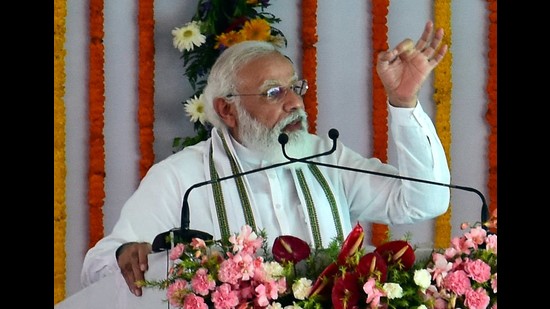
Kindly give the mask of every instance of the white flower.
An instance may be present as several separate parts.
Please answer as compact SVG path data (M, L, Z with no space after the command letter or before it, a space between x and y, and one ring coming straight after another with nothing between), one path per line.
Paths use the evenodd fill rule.
M414 275L414 281L422 290L422 292L425 292L427 288L431 285L431 276L428 270L424 269L418 269L420 270L415 270Z
M266 274L266 278L269 280L277 279L280 278L284 276L284 269L278 262L272 261L264 263L264 269Z
M292 286L292 290L295 298L300 300L304 300L310 292L312 287L312 281L306 278L299 278L301 279L295 281Z
M268 305L266 308L269 309L283 309L282 305L281 304L277 302L273 302L273 303Z
M176 28L172 30L173 40L173 45L182 53L184 49L187 51L193 50L194 46L198 47L207 41L205 35L200 33L200 25L197 21L192 21L187 23L187 24L180 28Z
M190 121L193 122L200 121L204 126L205 122L206 116L204 109L205 104L204 101L204 97L202 93L198 98L195 96L192 98L187 100L185 106L185 110L187 114L190 118Z
M401 298L403 295L403 290L399 284L395 283L385 283L382 288L386 292L388 299Z
M428 308L424 305L421 305L416 308L418 309L426 309Z

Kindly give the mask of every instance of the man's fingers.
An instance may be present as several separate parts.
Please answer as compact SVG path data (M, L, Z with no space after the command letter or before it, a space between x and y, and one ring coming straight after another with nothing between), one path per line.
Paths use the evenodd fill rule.
M402 54L405 53L407 54L412 51L415 47L413 41L410 39L405 39L399 44L398 44L396 48L398 52L398 54Z
M383 67L394 62L399 56L400 55L404 53L408 53L414 48L414 44L412 40L408 39L406 39L401 42L392 50L386 52L382 52L378 54L378 65Z
M149 244L144 242L142 243L134 243L127 246L120 255L118 260L121 267L121 272L131 292L137 296L141 296L142 290L140 286L136 285L136 282L144 280L144 273L148 268L148 255L152 250L152 246Z
M141 271L144 272L148 270L148 254L152 253L152 248L151 244L145 243L141 243L139 247L138 254L138 258L139 266Z
M136 281L143 280L143 274L140 270L137 265L137 263L127 263L124 268L121 271L131 293L132 293L137 296L141 296L141 288L136 285Z
M424 50L427 47L431 37L433 29L433 23L432 21L428 21L425 26L424 30L420 38L417 42L415 48L420 51Z

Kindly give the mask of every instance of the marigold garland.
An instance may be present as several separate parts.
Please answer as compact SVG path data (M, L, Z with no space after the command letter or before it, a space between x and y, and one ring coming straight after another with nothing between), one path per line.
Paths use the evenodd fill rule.
M488 75L486 88L488 103L485 117L489 125L490 133L488 140L488 160L489 172L487 185L489 194L489 210L492 214L497 208L497 0L487 0L489 14L488 15L489 20L488 39ZM492 232L497 232L494 228Z
M139 70L138 93L139 106L138 109L139 135L139 147L141 154L139 167L140 175L140 179L144 177L147 172L154 162L154 150L153 146L154 138L154 134L153 130L154 124L154 55L155 51L154 40L154 0L143 0L139 2L138 20L139 36Z
M104 105L105 101L104 90L104 47L103 43L104 29L104 19L103 12L104 4L103 0L90 0L90 34L89 77L89 181L88 185L89 221L89 248L93 247L97 241L101 239L104 235L103 216L103 207L105 195L104 187L105 169L104 137L103 133L104 125Z
M65 72L65 59L66 51L64 47L66 28L66 17L67 13L66 0L55 0L54 3L54 167L54 273L54 305L63 300L66 294L65 288L66 282L66 254L65 247L66 225L66 199L65 192L66 176L65 129L66 121L64 101L66 73Z
M451 21L452 14L451 9L451 0L439 0L434 2L434 27L439 28L443 28L445 34L441 44L447 44L448 50L444 58L434 70L434 92L433 97L436 107L436 128L448 160L449 167L451 164L450 148L451 144L451 126L450 122L451 108L452 80L452 65L451 40L452 36ZM443 214L435 219L434 244L434 248L443 248L447 247L451 238L451 221L452 205L449 205L448 210Z
M372 82L373 104L372 118L373 132L373 156L378 158L383 162L387 162L388 130L387 120L388 116L387 103L387 97L382 83L376 71L376 66L378 54L388 49L387 26L387 17L389 4L390 0L371 0L372 22ZM387 239L388 231L388 225L373 223L372 227L371 243L375 246L379 246Z
M316 133L316 127L318 111L317 90L317 60L316 43L318 42L317 29L317 0L302 0L301 7L301 19L302 25L301 29L302 41L302 70L303 76L308 82L309 88L307 93L304 97L304 101L305 109L308 115L309 133Z

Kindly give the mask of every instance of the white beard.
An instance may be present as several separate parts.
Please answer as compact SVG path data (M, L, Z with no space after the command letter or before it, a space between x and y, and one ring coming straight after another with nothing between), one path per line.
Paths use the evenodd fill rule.
M301 121L303 129L298 131L288 133L288 141L285 145L285 151L288 156L295 158L301 158L312 155L314 147L307 131L307 115L303 109L299 109L294 112L271 128L266 127L255 119L241 106L237 106L239 126L239 135L241 138L241 143L246 147L262 154L264 159L270 164L282 163L289 161L284 156L281 145L278 141L278 137L282 133L284 128L289 124L297 120ZM286 167L296 167L298 164L291 164Z

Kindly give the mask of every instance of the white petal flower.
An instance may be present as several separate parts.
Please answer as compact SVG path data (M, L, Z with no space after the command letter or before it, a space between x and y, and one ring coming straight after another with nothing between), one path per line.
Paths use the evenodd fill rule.
M184 26L180 28L176 28L172 30L173 40L173 46L181 52L184 50L188 51L193 50L194 46L198 47L205 43L206 39L205 35L201 34L200 29L200 24L195 21L191 21Z
M264 263L264 269L266 273L266 278L269 280L275 280L284 276L284 269L278 262L273 261Z
M292 286L292 290L295 298L300 300L304 300L310 292L312 288L312 281L306 278L299 278L301 279L295 281Z
M199 97L195 96L192 98L187 100L185 106L185 110L187 114L190 118L190 121L193 122L199 121L202 123L201 124L205 125L206 113L205 115L204 106L205 106L203 93Z
M390 299L401 298L403 295L403 290L399 284L395 283L384 283L383 287L381 288L386 292L388 299Z
M419 270L415 270L414 275L414 281L421 289L423 293L431 284L431 276L427 269L420 269Z
M274 302L270 304L265 308L270 309L283 309L282 305L281 304L277 302Z

